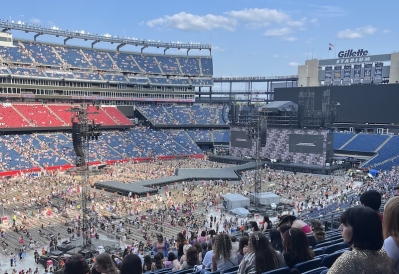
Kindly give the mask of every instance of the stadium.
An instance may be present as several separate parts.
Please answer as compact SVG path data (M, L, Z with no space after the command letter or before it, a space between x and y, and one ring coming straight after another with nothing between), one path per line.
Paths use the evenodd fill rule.
M22 253L46 247L39 260L43 268L61 269L71 254L78 252L92 265L92 257L103 251L91 247L107 245L105 252L116 255L122 242L131 250L149 251L160 232L170 245L180 248L173 240L181 232L193 234L207 224L206 230L212 230L212 223L208 224L208 210L218 217L232 209L245 207L252 218L268 215L276 220L284 214L294 215L308 224L317 217L326 229L325 239L313 245L314 259L294 265L302 273L323 273L348 247L337 230L343 210L358 204L362 190L373 188L384 192L382 207L393 194L399 165L399 115L396 103L399 75L399 54L368 55L368 51L363 49L340 52L336 59L310 60L299 66L297 75L265 77L214 77L211 44L154 42L146 40L88 34L0 20L0 143L3 215L2 219L3 255L10 256L11 251L24 249ZM221 220L215 225L217 233L223 231L239 238L239 227L249 228L248 218L232 219L223 225ZM96 138L87 138L87 132L74 129L75 121L84 112ZM237 91L233 89L234 82L251 86L255 83L266 84L266 90ZM64 38L64 44L47 43L37 40L42 34ZM17 31L33 34L31 40L15 39L12 34ZM98 42L115 44L115 50L96 48ZM92 46L84 47L73 45L74 38L90 42ZM168 49L186 49L184 55L168 54ZM229 92L218 90L217 85L227 84L231 87ZM122 51L127 44L137 47L137 51ZM238 189L246 195L230 198L230 192L238 193ZM151 53L151 48L163 48L163 54ZM179 274L196 272L191 268L174 272ZM237 273L237 264L223 273ZM289 273L289 267L285 267L273 273ZM169 268L155 273L170 273ZM317 193L328 198L318 200ZM210 54L196 55L199 50ZM286 193L289 184L294 190ZM79 157L88 159L82 163Z

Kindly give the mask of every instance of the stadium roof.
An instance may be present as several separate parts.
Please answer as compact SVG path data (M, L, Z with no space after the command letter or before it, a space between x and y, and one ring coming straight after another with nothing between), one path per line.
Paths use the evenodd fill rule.
M20 21L17 22L0 19L0 28L2 28L2 32L6 32L10 30L17 30L27 32L25 33L31 32L36 33L34 37L35 42L38 36L46 34L47 35L51 35L59 37L65 37L64 44L71 39L82 39L86 41L92 41L92 47L99 42L106 42L118 44L117 50L126 45L142 46L141 51L145 48L150 47L164 48L164 53L168 48L187 49L187 52L192 49L202 50L203 49L211 51L211 44L172 42L165 42L143 39L114 36L107 34L102 35L94 34L82 31L76 31L62 30L56 27L49 28L25 23Z
M289 111L295 111L298 109L298 105L295 103L291 101L274 101L262 107L262 111L265 112L275 112L282 111L280 112Z

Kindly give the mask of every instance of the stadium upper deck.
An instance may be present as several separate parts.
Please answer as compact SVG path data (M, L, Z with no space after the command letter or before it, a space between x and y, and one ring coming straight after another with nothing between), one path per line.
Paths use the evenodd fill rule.
M149 83L154 84L177 84L195 85L199 84L206 85L210 85L213 72L212 56L198 56L194 57L184 56L174 56L97 50L91 49L25 41L14 41L12 47L4 46L0 46L0 60L5 66L0 69L2 74L25 76L78 79L124 82L132 82L128 75L140 76ZM200 81L191 81L190 77L205 77ZM109 75L118 75L122 77L109 78Z

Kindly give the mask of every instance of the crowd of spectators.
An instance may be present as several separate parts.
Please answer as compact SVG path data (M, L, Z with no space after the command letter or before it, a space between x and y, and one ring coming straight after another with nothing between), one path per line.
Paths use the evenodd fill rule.
M138 107L138 109L153 125L226 125L228 121L222 117L226 117L228 110L219 105L214 105L194 104L193 106L183 105L143 105Z

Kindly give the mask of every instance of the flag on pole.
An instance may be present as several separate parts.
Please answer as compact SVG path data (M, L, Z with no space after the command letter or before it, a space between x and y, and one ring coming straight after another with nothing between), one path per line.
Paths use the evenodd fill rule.
M331 51L334 46L333 44L329 43L329 50Z

